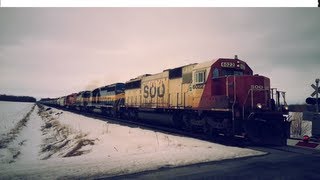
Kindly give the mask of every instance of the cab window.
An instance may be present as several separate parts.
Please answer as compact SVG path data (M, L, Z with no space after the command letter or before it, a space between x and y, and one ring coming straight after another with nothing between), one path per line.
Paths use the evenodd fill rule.
M215 69L214 67L213 74L212 78L218 78L219 76L219 71L216 67Z
M222 76L227 76L232 75L239 76L243 75L243 72L242 71L238 71L230 69L223 69L222 72Z
M234 75L239 76L243 75L243 72L241 71L234 71Z
M200 84L205 82L205 71L197 71L199 72L195 72L195 75L194 80L195 84Z

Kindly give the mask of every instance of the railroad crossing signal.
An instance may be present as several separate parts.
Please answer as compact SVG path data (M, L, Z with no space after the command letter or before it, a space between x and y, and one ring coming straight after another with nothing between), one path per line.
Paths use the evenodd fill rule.
M310 95L313 97L318 93L320 92L320 87L315 86L317 85L312 84L311 86L315 91ZM317 89L318 89L318 90L317 91Z
M306 99L306 103L312 105L318 104L317 103L317 101L319 105L320 103L320 99L317 100L316 98L312 98L310 97Z
M315 102L316 108L316 112L318 115L319 111L319 103L320 105L319 101L319 97L318 95L320 91L319 84L320 79L316 79L316 81L315 79L316 85L312 84L311 87L315 90L311 95L312 97L316 95L316 96L315 100L313 100L309 99L309 101L310 103ZM307 98L306 102L308 100Z

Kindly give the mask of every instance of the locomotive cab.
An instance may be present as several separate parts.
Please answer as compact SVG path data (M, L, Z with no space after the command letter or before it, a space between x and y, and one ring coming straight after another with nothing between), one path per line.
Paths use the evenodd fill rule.
M252 141L258 143L278 145L285 145L289 130L290 124L286 119L285 115L288 111L284 96L284 92L276 91L275 98L270 87L270 79L260 75L254 75L250 67L244 62L235 57L235 59L229 59L221 58L214 62L208 70L207 78L204 82L204 86L198 106L201 109L211 109L206 118L207 129L228 135L244 135ZM196 67L194 75L196 79L193 83L197 83L197 73L202 71ZM284 100L283 104L280 103L280 95L282 95Z

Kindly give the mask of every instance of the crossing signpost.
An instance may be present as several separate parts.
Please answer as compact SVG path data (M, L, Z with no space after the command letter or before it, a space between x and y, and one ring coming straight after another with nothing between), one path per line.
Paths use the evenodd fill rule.
M319 82L320 80L318 79L315 80L316 84L317 85L312 84L311 86L314 90L314 91L311 95L312 97L316 96L315 101L316 109L316 113L314 115L312 122L312 136L315 137L319 138L320 136L320 122L319 105L319 91L320 93Z
M314 91L311 95L312 97L316 96L316 112L318 115L319 111L319 104L318 100L319 96L318 97L320 90L319 86L319 82L320 80L318 79L315 80L316 84L317 85L312 84L311 86L314 90Z

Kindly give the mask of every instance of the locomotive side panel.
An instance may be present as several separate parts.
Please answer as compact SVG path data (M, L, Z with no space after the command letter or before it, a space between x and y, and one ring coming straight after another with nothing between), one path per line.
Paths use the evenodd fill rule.
M91 91L85 91L82 95L82 106L86 107L86 105L87 107L90 101L91 93Z
M114 101L115 101L115 94L116 96L114 89L109 89L109 90L107 89L108 87L104 88L103 90L103 88L101 89L99 99L98 97L99 101L99 105L102 106L112 106Z
M82 105L83 98L82 97L82 93L84 92L79 92L76 96L76 101L75 105L78 107Z
M212 70L217 68L213 65L208 74L207 80L203 90L202 96L200 97L201 99L199 103L199 108L209 110L215 110L228 109L229 102L229 98L226 94L225 88L226 84L225 78L212 78L214 70Z
M58 106L63 107L65 106L65 101L66 97L61 97L56 101L58 102Z
M125 103L126 101L126 106L133 107L140 107L141 103L141 91L140 86L139 88L131 89L126 89L125 94L125 99L126 97Z
M136 78L129 81L125 83L125 105L128 107L136 107L136 108L141 106L142 98L141 84L141 80L143 76Z
M169 102L169 107L176 108L178 108L182 106L182 78L177 78L173 79L170 79L169 82L168 96Z
M114 106L117 101L124 98L124 84L122 83L118 83L114 84L100 88L99 88L100 90L98 94L96 99L97 101L97 105L101 107L110 107Z
M142 97L140 106L146 108L158 108L156 107L163 108L168 108L170 100L169 99L169 95L168 91L169 85L169 75L168 71L164 71L164 72L142 78L141 83L141 89Z
M201 98L203 95L209 75L211 66L213 62L214 61L211 61L203 63L196 65L193 69L192 74L193 80L191 85L192 99L192 108L196 108L197 109L202 108L200 104L201 100Z
M89 102L89 106L96 107L94 106L99 106L99 100L100 92L100 88L97 88L93 90L90 97Z
M76 96L76 100L75 102L76 108L77 110L81 110L81 109L86 107L88 104L90 99L91 93L90 91L81 91L83 92L79 92Z
M182 86L182 103L184 108L192 108L192 104L193 100L191 88L192 88L191 85L191 83L183 83Z
M182 70L182 89L181 96L182 94L181 100L182 98L182 104L184 108L192 108L193 99L192 94L192 86L193 78L192 73L194 68L197 64L196 62L195 64L191 64L183 67Z

